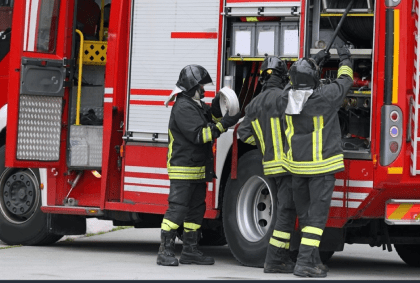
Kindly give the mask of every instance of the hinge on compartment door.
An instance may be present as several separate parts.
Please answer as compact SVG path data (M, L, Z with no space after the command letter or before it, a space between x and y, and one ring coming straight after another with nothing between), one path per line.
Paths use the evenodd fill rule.
M294 16L298 16L299 15L298 8L297 6L293 6L292 8L291 6L291 15Z
M73 66L75 63L75 59L71 59L63 58L63 66L68 68L69 67Z

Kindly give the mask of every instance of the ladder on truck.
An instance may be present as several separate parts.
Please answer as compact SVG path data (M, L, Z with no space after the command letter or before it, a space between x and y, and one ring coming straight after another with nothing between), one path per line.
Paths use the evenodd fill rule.
M411 155L411 159L412 163L410 169L411 175L415 175L420 174L420 171L418 167L418 154L420 138L418 131L419 129L419 110L420 106L419 102L420 90L420 56L419 33L419 0L413 2L413 11L415 11L415 17L416 29L414 34L415 36L414 49L415 47L415 58L414 62L415 66L414 75L414 84L413 89L414 97L410 100L411 138L412 150Z

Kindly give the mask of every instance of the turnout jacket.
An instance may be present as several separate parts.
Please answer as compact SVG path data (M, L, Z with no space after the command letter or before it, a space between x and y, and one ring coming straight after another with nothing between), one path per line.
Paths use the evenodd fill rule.
M274 177L282 175L286 172L283 167L285 163L283 151L284 145L284 133L282 126L281 118L287 105L287 98L281 99L283 95L283 89L276 87L267 88L249 103L245 110L246 115L243 121L238 128L238 133L241 140L246 143L258 146L263 156L262 164L265 176Z
M331 174L344 170L343 153L341 142L341 132L339 123L338 112L348 91L353 84L353 73L350 60L347 59L340 62L337 79L331 84L319 86L308 99L299 115L285 115L285 133L287 142L285 147L285 151L287 160L287 170L295 175L304 176L315 176ZM283 89L286 95L291 88L290 84Z
M216 138L212 130L217 125L219 129L221 125L215 117L220 117L221 114L219 109L213 109L202 101L200 101L202 108L191 98L181 93L177 97L170 116L168 130L169 138L169 142L167 158L167 168L170 181L176 180L198 182L209 182L215 177L212 147L212 141ZM217 124L211 121L214 119Z

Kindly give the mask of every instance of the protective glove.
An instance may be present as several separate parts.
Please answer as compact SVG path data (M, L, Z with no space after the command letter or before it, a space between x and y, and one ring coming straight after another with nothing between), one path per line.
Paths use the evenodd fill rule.
M223 117L220 123L221 123L225 131L230 127L235 125L239 120L241 116L241 111L239 111L236 115L232 116L229 115L229 112L226 113Z
M325 50L321 50L316 54L311 57L315 60L318 66L323 60L328 61L330 57L330 53Z
M223 116L221 111L220 104L220 93L218 92L215 97L215 99L214 97L211 104L212 114L217 118L219 118Z
M337 53L340 59L340 61L342 61L346 59L350 59L351 55L351 54L349 50L346 46L341 46L343 47L337 47Z

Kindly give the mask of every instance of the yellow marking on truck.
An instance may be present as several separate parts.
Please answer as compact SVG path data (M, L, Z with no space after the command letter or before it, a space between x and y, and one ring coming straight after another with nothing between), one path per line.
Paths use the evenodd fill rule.
M388 174L403 174L403 167L389 167L388 170Z
M402 219L403 216L410 210L413 205L414 204L401 204L389 217L388 219L394 219L399 220L397 219Z
M394 12L394 50L393 71L394 76L393 81L393 88L392 101L393 105L398 103L398 98L399 82L398 84L399 76L399 65L400 47L399 49L400 41L400 10L396 9Z

